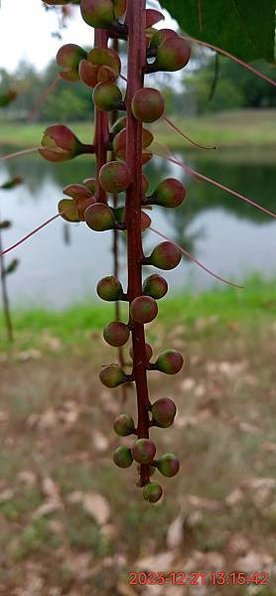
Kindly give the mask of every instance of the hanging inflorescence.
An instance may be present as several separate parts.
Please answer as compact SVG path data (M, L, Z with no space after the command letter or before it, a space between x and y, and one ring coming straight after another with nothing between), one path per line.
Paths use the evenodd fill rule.
M65 44L57 53L57 63L61 69L60 76L67 81L81 81L92 89L95 128L93 144L83 144L70 129L60 124L48 127L43 136L40 153L47 160L58 162L74 158L85 153L96 155L96 176L68 186L63 191L66 197L59 202L58 211L66 221L78 222L83 221L94 231L114 230L127 236L128 285L125 292L118 277L114 275L104 277L97 283L97 295L105 301L123 301L129 304L128 323L118 320L107 323L102 334L110 346L121 348L131 339L130 354L133 364L129 375L118 363L102 367L99 375L102 383L110 389L128 383L135 383L137 399L137 423L125 412L114 420L114 431L120 436L134 435L132 447L120 446L113 452L113 460L119 467L128 468L134 460L138 464L139 478L137 484L143 488L143 495L146 500L156 503L163 494L159 483L150 480L157 468L166 477L174 476L179 471L179 461L174 454L168 452L156 458L156 445L150 438L150 427L166 428L172 425L176 414L175 402L166 396L151 402L148 392L147 374L155 370L168 374L177 374L184 364L183 356L174 349L164 350L153 363L153 351L145 339L145 325L155 319L158 313L158 300L164 297L168 290L168 282L157 272L143 279L143 267L150 265L162 270L171 270L180 263L183 254L173 242L165 241L157 245L148 256L144 254L142 241L143 233L152 223L147 211L153 204L173 209L182 204L187 191L179 180L172 178L162 179L152 194L148 193L149 182L143 172L143 166L154 157L150 149L154 136L144 125L157 121L164 113L164 99L158 90L144 84L145 76L157 71L178 71L189 62L190 48L186 40L170 29L157 30L153 26L164 17L159 11L148 9L144 0L81 0L73 3L79 4L83 20L95 30L95 47L89 52L74 44ZM107 45L113 39L127 41L127 78L121 74L121 61L117 51ZM47 5L66 5L68 0L43 0ZM112 204L112 197L119 194L124 202L119 206ZM120 78L127 82L125 94L118 84ZM114 123L114 113L119 113L118 117Z

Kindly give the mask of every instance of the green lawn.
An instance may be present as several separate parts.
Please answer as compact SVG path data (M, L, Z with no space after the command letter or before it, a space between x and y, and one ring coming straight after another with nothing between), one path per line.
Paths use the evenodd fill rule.
M252 327L259 324L273 322L276 309L276 282L264 282L257 277L244 281L244 289L238 289L224 286L199 294L190 294L185 290L174 297L167 297L159 302L159 316L149 329L153 336L159 323L169 327L177 322L193 327L200 316L209 319L215 317L218 330L233 322L247 324ZM55 335L68 345L77 344L84 341L86 337L90 337L90 333L102 329L104 325L114 317L114 304L102 302L97 303L92 302L77 304L63 311L49 311L37 309L27 310L15 310L12 315L17 342L25 346L32 344L39 345L41 332L46 329L50 333ZM126 318L126 305L121 303L123 317ZM6 343L1 333L0 346L5 347ZM3 329L3 317L0 311L0 329Z
M181 120L174 116L170 117L174 123L197 142L218 147L248 147L261 146L272 148L276 143L276 135L275 118L276 110L241 110L229 112L225 112ZM6 146L21 148L27 148L38 146L41 140L43 131L48 124L43 123L31 124L9 123L1 121L0 148ZM193 146L188 143L162 120L152 127L156 141L168 145L174 149L193 149ZM71 124L70 125L83 142L91 142L91 126L90 122ZM204 155L208 154L207 150Z

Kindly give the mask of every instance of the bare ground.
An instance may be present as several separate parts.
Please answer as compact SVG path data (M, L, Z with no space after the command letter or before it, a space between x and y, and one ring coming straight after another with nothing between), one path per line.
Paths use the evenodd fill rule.
M0 594L10 596L108 595L123 596L171 594L176 596L234 594L272 596L276 594L276 477L275 471L276 439L275 425L276 405L275 377L276 327L268 323L254 328L235 322L223 326L213 317L196 320L192 326L176 325L166 328L160 324L150 329L155 355L164 347L180 348L186 357L186 364L182 372L173 377L150 372L151 399L170 395L177 403L178 413L174 426L168 429L154 429L152 435L158 446L158 454L173 450L181 460L180 473L172 479L158 478L164 489L164 499L157 505L147 504L135 484L135 466L123 471L112 464L112 450L121 442L111 428L115 415L123 411L135 414L135 395L131 388L127 403L122 407L120 390L106 390L99 382L97 372L101 365L112 360L114 352L104 345L99 331L70 348L51 335L42 335L40 348L0 352L0 418L1 440L0 465ZM245 576L230 576L237 585L222 586L200 585L191 586L129 585L129 571L164 572L204 572L208 578L211 571L240 572L246 574L247 585L238 586Z

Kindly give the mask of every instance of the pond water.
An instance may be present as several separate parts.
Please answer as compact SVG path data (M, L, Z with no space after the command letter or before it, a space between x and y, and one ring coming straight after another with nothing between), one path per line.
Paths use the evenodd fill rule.
M152 189L164 177L175 176L183 181L188 189L188 198L179 209L167 210L155 207L151 214L153 227L181 243L208 268L230 280L239 282L252 273L259 273L265 278L276 277L276 221L241 201L205 183L187 178L182 169L160 158L155 158L153 163L144 170L150 177ZM87 298L95 300L95 286L101 277L112 273L112 232L97 233L92 231L84 224L66 224L63 220L58 219L6 257L6 264L15 257L21 260L17 271L8 278L10 299L13 306L40 306L59 309ZM24 177L24 184L8 192L2 191L0 197L0 213L2 219L10 219L13 223L12 228L1 233L3 242L6 248L45 220L55 214L57 202L62 198L62 188L68 184L78 182L93 174L93 166L87 156L64 164L50 164L37 156L26 156L0 165L0 184L16 174ZM244 152L229 153L225 150L207 159L202 153L192 152L178 157L197 170L247 195L254 200L275 211L275 163L272 158L265 160L262 152L254 151L254 159ZM184 259L174 271L165 272L172 293L183 289L198 292L220 284L197 266ZM149 230L144 237L146 255L162 239ZM126 265L122 249L121 260L121 280L126 281ZM147 267L147 274L153 270Z

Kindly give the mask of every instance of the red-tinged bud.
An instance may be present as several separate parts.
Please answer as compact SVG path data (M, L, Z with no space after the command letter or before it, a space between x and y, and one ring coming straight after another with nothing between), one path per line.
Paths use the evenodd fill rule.
M153 462L156 452L156 446L154 442L149 439L145 439L141 438L136 440L133 444L131 450L133 458L139 463L145 464L149 464Z
M186 190L182 183L176 179L172 178L168 178L160 182L153 193L145 202L151 204L155 204L167 208L174 208L180 206L183 202L186 196Z
M143 284L143 293L157 300L165 296L168 291L168 283L163 277L158 274L153 274L146 278Z
M95 48L89 52L87 56L87 60L83 60L79 65L79 74L82 81L90 87L95 87L100 82L105 82L109 81L114 82L118 77L120 75L121 65L120 59L118 55L114 50L107 48Z
M112 364L107 366L106 366L100 371L99 376L100 379L103 384L104 385L109 388L114 388L120 385L125 382L127 378L125 374L121 368L116 364Z
M102 187L106 192L112 193L116 194L125 191L128 187L131 181L131 173L129 169L125 163L118 161L111 161L102 166L99 173L99 180Z
M147 9L146 12L146 28L152 27L157 23L165 18L163 14L161 12L154 9Z
M151 482L146 485L143 490L143 496L145 500L150 502L155 503L160 500L161 497L163 493L162 487L157 483L153 482Z
M129 416L126 414L121 414L115 418L113 426L115 432L120 436L128 436L134 433L135 429L133 418Z
M172 477L176 475L179 470L180 466L180 463L177 457L172 453L167 453L163 455L156 461L156 466L157 468L161 473L162 474L167 477Z
M90 145L86 145L82 144L73 132L67 127L60 124L49 126L45 131L41 143L42 147L38 151L47 161L60 162L70 160L84 153L92 153L94 148Z
M67 186L63 189L63 193L68 196L74 199L81 198L89 198L94 195L93 194L85 185L81 184L71 184Z
M93 65L87 60L82 60L79 64L78 73L78 75L81 81L86 85L91 88L94 88L98 83L98 67Z
M190 59L191 54L191 50L187 43L184 39L179 36L165 39L159 46L157 49L156 58L154 65L157 70L169 71L171 72L179 70L186 66Z
M166 350L160 354L158 358L153 366L154 369L167 374L177 374L181 369L183 367L184 361L183 357L179 351L173 350Z
M160 427L164 428L168 427L172 425L176 414L176 407L174 401L169 398L164 398L157 400L153 403L152 408L152 413L153 423Z
M131 451L128 447L124 446L119 446L113 453L113 460L115 464L119 467L124 468L126 468L130 467L133 461L133 457L132 456Z
M61 78L65 80L74 82L79 80L79 74L78 72L79 64L82 60L86 58L87 54L81 47L75 44L66 44L60 48L56 56L57 64L64 69L59 73Z
M161 269L165 270L169 270L174 268L180 263L182 256L180 251L172 242L165 241L156 246L152 252L150 256L145 259L145 264L150 264Z
M164 29L156 30L154 34L151 38L151 48L158 48L163 42L168 40L171 39L177 39L179 36L177 32L171 29L165 28Z
M131 104L132 113L137 120L141 122L147 122L149 123L154 122L160 118L163 115L165 107L164 100L162 94L158 90L151 88L140 88L134 95Z
M66 221L74 222L79 221L84 221L84 213L87 208L93 204L96 203L96 199L89 189L83 185L79 184L73 184L66 186L63 190L64 194L68 196L72 197L73 200L64 199L58 203L58 209L62 216Z
M83 185L90 190L92 194L95 194L96 190L96 178L88 178L84 180L83 181Z
M93 101L98 110L103 111L111 111L122 108L122 94L118 86L113 83L109 82L103 83L98 83L93 91Z
M85 22L92 27L97 28L101 28L106 29L111 27L114 25L115 17L114 7L111 0L81 0L80 7L82 16Z
M124 294L122 286L119 280L116 276L112 275L111 276L107 276L101 279L98 283L96 289L98 296L102 299L106 301L115 301L124 299Z
M130 313L132 318L135 322L144 324L150 322L154 320L158 313L158 307L156 301L152 298L148 296L139 296L134 299L131 303L130 308Z
M109 206L104 203L94 203L85 210L84 214L84 218L87 225L92 229L96 231L104 231L114 229L115 225L115 220L114 215L112 210Z
M113 143L113 148L114 152L119 159L126 160L126 128L123 128L118 132L114 138ZM151 132L144 128L143 127L142 134L142 148L145 149L151 144L154 138ZM146 155L148 159L148 153L143 153L143 158L144 160Z
M71 199L62 199L58 204L58 211L62 217L65 221L70 222L80 222L81 220L80 214L77 206L75 201Z
M146 351L146 355L149 362L152 357L153 353L152 347L147 343L145 343ZM130 357L133 359L133 347L131 346L129 350Z
M151 218L148 215L148 214L143 211L141 211L141 230L142 232L149 228L152 222Z
M110 345L114 347L118 347L124 345L128 341L130 333L129 329L127 325L119 321L115 321L110 323L105 326L103 332L103 336L106 342Z

